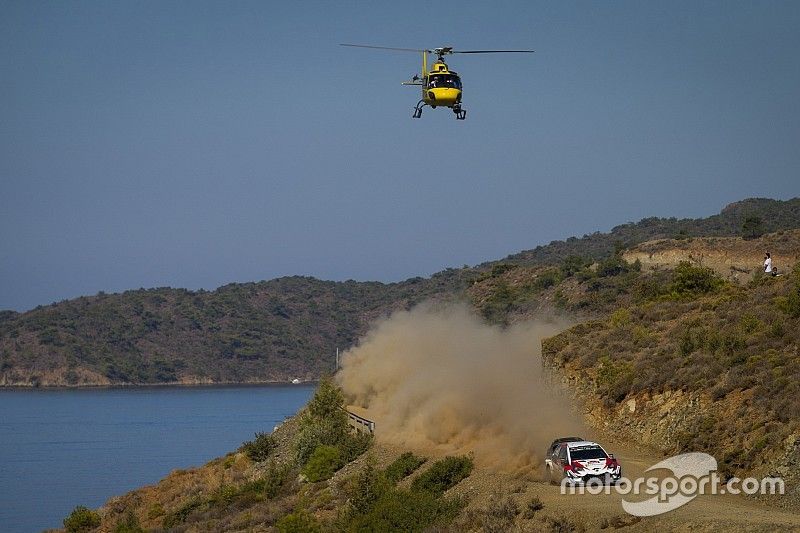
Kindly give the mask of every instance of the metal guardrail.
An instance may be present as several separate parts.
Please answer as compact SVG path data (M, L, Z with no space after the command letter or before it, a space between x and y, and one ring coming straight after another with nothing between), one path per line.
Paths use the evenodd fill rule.
M350 411L347 411L348 417L348 423L358 431L367 432L374 435L375 427L375 422L362 417Z

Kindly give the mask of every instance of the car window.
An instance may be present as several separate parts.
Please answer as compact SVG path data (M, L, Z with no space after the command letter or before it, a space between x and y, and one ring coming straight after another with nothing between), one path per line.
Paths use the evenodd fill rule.
M562 444L559 449L558 452L558 456L559 460L564 461L566 461L567 451L567 449L566 444Z
M587 447L571 448L570 453L571 460L604 459L608 457L605 451L599 446L585 446Z

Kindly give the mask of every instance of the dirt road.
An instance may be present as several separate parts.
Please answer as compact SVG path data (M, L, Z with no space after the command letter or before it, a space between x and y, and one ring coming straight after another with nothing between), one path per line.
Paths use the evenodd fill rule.
M650 496L621 495L613 489L599 494L562 494L562 489L543 480L542 471L536 467L522 468L512 471L484 464L476 457L476 466L471 476L449 491L449 495L466 497L469 502L467 510L481 511L491 507L493 501L512 500L520 511L516 518L512 529L520 531L547 531L556 528L553 524L566 524L564 531L596 531L623 528L627 531L800 531L800 513L794 512L743 496L728 494L700 495L678 508L656 516L636 517L626 513L622 506L622 500L635 501L645 499ZM589 432L585 438L597 439L621 461L625 477L632 480L652 473L645 474L646 470L663 459L650 450L600 437ZM387 465L408 447L382 439L380 431L380 420L376 420L376 444L373 452L379 464ZM448 454L445 449L413 449L415 453L434 459ZM536 498L544 505L542 509L526 516L525 511L529 503ZM369 410L357 409L359 415L369 418Z

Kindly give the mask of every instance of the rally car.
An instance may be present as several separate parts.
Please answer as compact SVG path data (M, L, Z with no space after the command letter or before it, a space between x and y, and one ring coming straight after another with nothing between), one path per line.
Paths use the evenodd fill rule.
M571 484L585 483L593 479L597 479L604 483L614 483L621 478L622 473L620 465L614 455L606 452L600 444L591 441L579 440L575 437L566 437L554 441L548 449L546 454L545 463L549 479L552 483L560 483L564 480Z

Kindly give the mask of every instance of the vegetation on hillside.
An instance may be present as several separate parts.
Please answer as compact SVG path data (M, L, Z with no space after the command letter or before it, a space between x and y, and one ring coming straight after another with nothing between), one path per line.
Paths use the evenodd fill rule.
M473 268L447 269L428 278L413 278L399 283L355 282L328 282L306 277L291 277L253 283L227 285L211 292L164 288L132 290L121 294L98 294L39 307L26 313L0 312L0 385L57 385L287 381L295 377L314 379L333 368L332 350L351 347L375 319L431 298L468 298L490 322L503 324L532 313L546 302L573 314L597 315L610 311L634 289L637 265L621 262L620 251L634 244L660 237L688 238L699 235L752 237L763 232L800 227L800 198L787 201L752 199L729 205L719 215L693 220L650 218L616 227L610 231L559 241Z
M671 391L699 393L710 402L697 426L677 434L672 452L705 451L718 457L722 468L729 473L741 473L766 464L779 453L787 437L800 431L800 328L800 264L796 265L790 275L775 278L757 274L746 287L728 283L708 269L683 263L666 276L650 276L640 281L638 293L606 318L581 324L545 342L544 352L549 361L581 376L593 384L593 390L611 408L641 394L651 395Z
M333 349L350 347L375 318L444 293L456 293L457 277L448 272L427 280L410 280L401 284L326 282L304 277L283 278L266 282L228 285L212 292L171 289L144 289L112 295L102 294L65 301L21 314L13 314L0 321L0 383L42 385L201 382L287 381L295 377L314 379L333 368Z
M775 278L758 273L745 285L733 283L694 261L655 270L623 259L625 241L598 235L585 239L598 249L557 242L554 249L574 251L556 257L531 255L390 285L322 282L304 277L225 287L211 294L171 290L135 291L136 298L163 296L160 308L148 299L138 317L157 309L174 317L153 330L167 340L186 329L187 310L225 309L225 313L198 322L232 343L232 367L265 368L289 357L290 345L276 359L240 356L259 346L276 347L279 335L309 335L294 347L354 339L370 319L425 298L464 295L489 322L508 324L549 308L588 319L543 344L546 361L586 385L608 412L630 415L626 402L655 396L684 395L701 398L703 408L690 424L676 428L665 452L706 451L717 457L723 474L732 475L773 467L792 436L800 436L800 355L800 263L787 275ZM158 484L113 500L98 512L78 507L71 517L78 528L101 517L103 530L238 531L259 527L283 531L341 531L510 530L525 520L544 530L572 530L578 527L569 517L541 513L542 501L497 495L462 513L468 502L453 489L473 472L471 457L448 457L434 462L407 452L380 468L368 452L372 439L348 428L342 394L330 379L323 379L306 409L272 434L257 433L237 451L196 470L175 472ZM89 320L98 327L88 339L101 351L104 338L129 335L131 294L94 297L72 320ZM734 231L749 238L777 220L797 225L797 201L780 203L781 216L766 217L754 207L773 204L751 201L730 206L714 220L700 221L716 231ZM0 315L0 347L18 341L13 351L2 351L2 371L14 371L20 351L31 346L29 321L39 320L36 313ZM38 310L52 313L38 325L35 341L74 350L75 342L63 342L64 323L51 321L81 299ZM152 353L142 347L162 337L145 336L110 346L136 347L138 361L149 362ZM611 233L648 232L663 225L644 222ZM190 372L211 371L215 360L212 349L202 355L208 368L192 366ZM324 312L344 308L344 316L326 323ZM687 222L674 237L689 239L694 229ZM256 324L266 308L269 326ZM107 369L118 360L110 357L99 368ZM223 304L217 299L228 291L230 300ZM323 333L315 333L319 319Z
M254 440L244 443L238 452L216 460L196 470L174 472L155 487L147 487L114 500L98 512L79 506L65 521L71 531L85 531L101 526L104 530L121 531L165 530L174 531L215 531L246 530L253 527L272 528L281 532L306 531L422 531L434 526L445 526L457 516L465 502L460 499L447 497L446 492L470 475L474 463L470 457L448 457L424 467L426 460L406 452L382 470L369 457L358 466L353 461L363 456L371 444L370 436L354 432L348 425L340 390L328 377L321 381L313 398L301 414L281 426L271 435L258 434ZM403 482L420 469L422 473L410 484ZM348 465L349 472L340 472Z
M508 256L504 261L509 263L529 265L559 265L567 256L583 256L595 261L608 257L618 248L628 248L646 241L658 239L683 239L693 237L729 237L736 236L754 238L764 234L786 229L800 228L800 197L785 201L765 199L749 199L733 203L725 207L719 214L699 219L684 219L652 217L616 226L608 233L595 232L579 238L573 237Z

